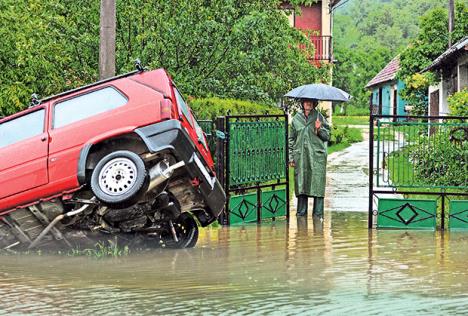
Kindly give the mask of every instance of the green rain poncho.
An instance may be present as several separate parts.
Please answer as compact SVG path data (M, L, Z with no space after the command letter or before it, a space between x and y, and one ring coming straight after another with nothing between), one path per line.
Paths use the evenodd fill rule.
M317 110L312 109L307 119L302 112L298 113L293 117L289 137L289 153L290 161L295 161L295 192L296 196L301 195L320 197L324 197L325 193L327 153L327 143L330 137L330 132L328 123L324 117ZM315 131L315 122L318 117L322 124L316 135Z

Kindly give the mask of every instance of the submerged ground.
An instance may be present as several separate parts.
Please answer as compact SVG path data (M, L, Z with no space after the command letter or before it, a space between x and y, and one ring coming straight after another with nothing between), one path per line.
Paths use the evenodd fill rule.
M324 223L294 218L288 223L284 221L245 226L204 230L196 248L187 250L161 250L133 253L126 257L99 260L87 257L76 257L41 255L13 255L0 257L0 313L66 314L200 314L260 314L269 313L281 315L303 313L312 315L325 313L333 315L354 314L464 314L468 308L468 273L466 269L468 242L468 235L464 233L385 231L367 231L366 213L347 213L327 212Z

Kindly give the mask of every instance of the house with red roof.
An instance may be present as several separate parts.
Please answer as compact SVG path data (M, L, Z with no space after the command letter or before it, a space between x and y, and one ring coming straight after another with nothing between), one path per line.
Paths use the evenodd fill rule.
M401 92L405 86L403 82L395 77L400 67L399 55L392 60L371 80L370 80L366 86L367 89L371 90L372 94L370 100L374 114L391 115L407 115L406 104L405 100L402 99Z
M304 32L315 49L314 55L310 57L310 61L319 67L321 62L328 63L333 62L333 43L332 39L333 17L333 12L335 8L337 8L341 0L318 0L312 4L305 4L299 5L299 11L295 10L294 6L290 4L290 1L283 1L281 5L282 10L286 12L291 26Z

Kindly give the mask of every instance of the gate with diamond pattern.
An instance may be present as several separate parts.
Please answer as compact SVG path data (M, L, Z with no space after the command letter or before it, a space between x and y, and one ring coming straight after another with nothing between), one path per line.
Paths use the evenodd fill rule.
M452 116L409 116L383 115L371 113L370 120L369 155L369 228L414 229L468 229L468 151L468 117ZM434 172L440 175L453 174L459 172L458 178L433 177ZM458 156L459 167L454 167L446 162ZM436 159L425 159L434 155L434 148L444 148L443 152L437 150Z
M217 163L217 177L223 185L227 196L226 208L220 218L220 222L225 225L252 222L259 222L264 219L274 219L289 216L289 190L288 167L288 122L287 115L241 115L237 116L227 116L218 118L216 122L216 132L211 134L217 137L215 154Z

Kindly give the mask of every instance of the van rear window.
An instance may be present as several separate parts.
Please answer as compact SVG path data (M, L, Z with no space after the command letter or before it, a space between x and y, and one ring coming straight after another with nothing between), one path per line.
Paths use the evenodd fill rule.
M127 98L115 89L111 87L107 87L96 91L90 92L56 104L54 110L54 122L53 124L54 128L59 128L84 119L104 112L109 111L124 105L128 102Z

